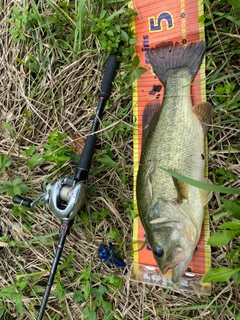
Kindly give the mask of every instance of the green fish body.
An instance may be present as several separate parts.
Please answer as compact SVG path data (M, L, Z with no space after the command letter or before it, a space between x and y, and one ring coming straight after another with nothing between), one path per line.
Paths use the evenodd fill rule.
M172 282L179 282L181 276L187 268L191 260L200 236L204 214L204 206L209 200L210 194L174 179L160 168L169 169L187 177L200 181L204 180L205 163L204 148L204 137L207 130L207 125L211 119L212 109L210 103L203 103L192 107L190 85L200 66L205 49L205 42L191 44L185 48L181 46L177 46L169 48L158 48L150 50L149 59L154 71L164 86L165 91L161 109L156 101L146 106L145 113L145 118L151 118L143 138L143 143L137 179L137 199L139 214L155 258L162 273L166 273L169 268L173 267Z

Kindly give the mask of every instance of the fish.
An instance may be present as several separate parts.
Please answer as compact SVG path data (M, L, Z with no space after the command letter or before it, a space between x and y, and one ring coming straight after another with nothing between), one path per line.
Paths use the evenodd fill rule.
M204 176L205 168L205 138L212 116L212 107L210 103L204 102L193 106L191 96L191 85L201 64L205 51L205 41L191 43L185 47L179 44L155 47L149 50L148 55L153 71L164 87L164 96L161 105L156 98L148 103L143 114L143 131L142 148L136 182L136 192L139 215L155 259L162 274L166 273L168 269L172 268L172 283L178 283L191 262L195 250L200 237L204 215L204 208L211 198L211 192L184 183L165 172L162 168L169 169L184 176L200 181L207 182Z

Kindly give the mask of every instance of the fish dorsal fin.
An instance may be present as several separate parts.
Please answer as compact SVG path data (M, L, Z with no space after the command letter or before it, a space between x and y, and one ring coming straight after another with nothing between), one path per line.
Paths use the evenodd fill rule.
M207 133L208 129L208 124L210 123L212 116L212 106L211 104L207 102L203 102L192 107L192 112L196 115L203 127L204 133L205 134Z
M183 202L183 200L188 200L188 185L185 183L173 177L172 177L174 184L175 187L177 192L177 203L179 204Z
M161 105L159 101L155 100L151 101L146 105L146 106L144 110L142 120L143 136L143 140L145 139L149 131L149 128L153 126L157 119L160 111Z
M201 188L200 193L201 201L203 205L203 206L207 205L207 203L211 200L213 192L208 190L202 189ZM211 180L210 180L207 178L203 178L202 182L209 183L207 184L212 184Z

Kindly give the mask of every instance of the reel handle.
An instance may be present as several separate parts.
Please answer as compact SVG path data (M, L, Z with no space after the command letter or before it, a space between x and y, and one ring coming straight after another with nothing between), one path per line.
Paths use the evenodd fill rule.
M28 207L32 207L33 200L28 198L25 198L19 195L15 195L12 200L13 200L14 203L24 205L22 206Z

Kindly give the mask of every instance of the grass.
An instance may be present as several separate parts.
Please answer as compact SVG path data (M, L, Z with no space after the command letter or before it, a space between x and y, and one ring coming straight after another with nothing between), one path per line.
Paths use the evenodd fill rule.
M214 283L211 297L176 293L172 291L131 282L119 269L100 263L96 253L99 244L113 241L122 254L126 256L128 267L132 261L131 233L133 212L132 207L132 121L131 83L135 77L139 77L144 70L139 68L137 59L132 60L134 36L127 28L132 15L124 1L42 1L26 0L22 2L1 0L1 37L0 41L1 55L0 65L1 73L1 112L0 171L1 183L10 181L11 185L5 184L6 191L0 195L1 206L0 241L0 319L34 319L40 304L40 298L47 279L58 237L59 221L40 206L32 210L12 205L10 196L17 191L35 197L42 193L41 184L67 175L74 176L76 159L72 147L72 133L84 138L88 135L98 100L97 95L101 81L105 61L111 51L120 52L121 65L114 83L114 88L99 130L97 148L88 182L88 202L76 219L72 233L67 239L53 289L50 295L46 319L217 319L240 319L239 292L236 282ZM205 0L205 18L207 49L206 62L207 84L207 97L214 107L213 123L208 135L210 156L209 163L210 180L224 187L239 188L239 174L240 130L239 119L240 105L239 82L239 9L233 1L209 1ZM223 208L224 200L235 200L231 194L215 194L210 203L211 231L216 231L221 224L229 219ZM213 267L233 267L233 261L226 258L228 253L239 245L236 239L227 244L212 248ZM85 13L81 9L84 5Z

